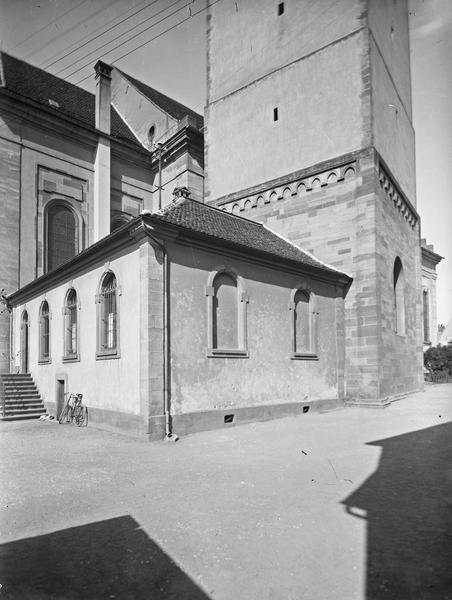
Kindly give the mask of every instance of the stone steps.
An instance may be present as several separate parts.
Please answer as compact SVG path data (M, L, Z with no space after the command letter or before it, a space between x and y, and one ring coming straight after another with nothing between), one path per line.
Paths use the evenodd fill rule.
M2 388L2 404L0 412L0 420L34 419L46 414L46 410L44 406L38 390L30 374L6 374L1 376Z

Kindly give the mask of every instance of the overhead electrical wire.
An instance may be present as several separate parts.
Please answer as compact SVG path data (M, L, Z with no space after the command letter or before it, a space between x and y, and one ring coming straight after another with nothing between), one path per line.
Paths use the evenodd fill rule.
M155 0L149 4L145 0L136 6L139 6L145 3L146 5L118 22L102 32L100 35L93 35L104 27L131 11L134 8L131 8L118 15L106 23L85 35L72 45L77 47L60 56L56 53L52 58L57 56L59 57L49 63L40 66L40 68L46 69L63 60L72 54L78 51L94 40L98 39L134 16L150 7L160 0ZM90 38L82 44L79 43L85 39Z
M178 8L167 15L163 17L129 38L113 47L103 53L109 53L114 51L121 47L130 42L137 37L148 31L174 15L188 7L191 1L180 8ZM66 80L70 77L92 64L92 60L91 60L84 64L74 71L67 75L62 77L62 78ZM153 17L157 16L169 8L174 6L182 0L175 0L170 6L154 14ZM105 47L103 46L96 49L98 50ZM86 56L93 53L89 52Z
M150 16L139 24L135 25L124 32L118 35L116 39L121 38L150 20L153 19L182 1L183 0L175 0L173 3ZM128 39L109 50L107 52L114 50L129 42L130 40L158 24L168 18L177 13L182 8L180 8L155 23L144 29L131 38ZM85 58L95 53L99 50L104 49L106 45L110 44L111 42L102 43L94 49L89 51L83 58ZM71 67L79 63L81 59L78 59L55 73L57 76ZM87 64L73 71L68 75L63 77L65 80L75 74L87 66L91 64L90 60ZM154 2L158 0L154 0Z
M141 44L134 49L117 58L110 62L112 65L141 48L147 45L153 41L159 38L170 31L176 28L185 22L203 12L208 8L216 4L222 0L215 0L208 4L203 8L197 11L192 13L190 9L190 15L184 19L155 36L149 40ZM78 85L92 76L92 74L90 74L75 83L75 85ZM192 2L189 3L192 4Z
M43 31L57 21L79 7L87 2L89 0L82 0L82 2L63 13L53 20L46 24L42 27L34 32L18 43L7 50L8 53L12 51L33 37L37 34Z
M97 10L86 17L84 17L79 20L67 29L63 29L58 35L52 38L52 42L54 43L61 38L65 38L70 32L75 31L82 25L85 24L87 19L92 19L101 13L105 12L105 7L101 6ZM48 47L48 39L42 45L25 55L22 59L27 59L27 58ZM115 4L116 4L122 0L110 0L109 8Z
M208 4L203 8L195 12L190 12L189 16L150 39L143 43L139 45L134 49L126 53L110 62L112 65L141 48L147 45L153 41L159 38L170 31L176 28L185 22L203 12L208 8L216 4L222 0L215 0ZM89 74L77 82L76 81L75 85L79 85L79 84L92 76L92 74ZM192 2L188 3L192 5Z

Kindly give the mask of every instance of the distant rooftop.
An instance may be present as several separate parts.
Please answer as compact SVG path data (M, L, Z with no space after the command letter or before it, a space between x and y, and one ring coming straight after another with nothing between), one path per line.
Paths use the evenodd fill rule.
M95 95L50 73L6 53L0 51L0 92L3 88L19 99L27 99L37 103L56 113L64 115L91 127L95 128ZM194 111L125 73L121 72L136 88L160 108L179 121L187 116L192 117L200 130L203 126L203 117ZM112 105L111 110L111 133L113 137L131 142L142 148L137 138Z

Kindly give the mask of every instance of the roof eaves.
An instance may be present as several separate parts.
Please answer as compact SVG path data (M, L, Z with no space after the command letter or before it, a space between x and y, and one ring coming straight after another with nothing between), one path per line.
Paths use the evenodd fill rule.
M269 260L274 263L276 260L280 266L282 260L286 264L290 264L298 270L309 272L314 272L325 277L326 276L330 281L332 277L336 280L345 277L347 281L341 282L348 284L354 279L349 275L319 260L311 254L289 242L301 255L306 254L313 259L313 263L306 262L287 257L275 252L268 251L242 244L242 243L219 237L216 235L200 231L192 227L162 219L169 212L168 207L173 208L177 205L181 205L188 201L205 205L203 203L187 198L182 198L171 204L153 213L147 212L140 213L149 220L148 223L165 227L176 231L189 238L207 241L211 246L214 242L216 246L220 245L225 248L233 249L248 257L251 255ZM263 228L262 224L251 221L245 218L246 221L259 228ZM271 230L265 227L270 232L286 242L289 241ZM237 216L228 214L229 218Z
M137 235L137 231L142 227L144 231L142 216L138 216L84 250L68 261L59 266L55 269L38 277L19 289L7 295L7 300L9 304L13 306L41 291L47 289L53 285L57 285L62 281L76 274L79 270L83 270L101 260L106 252L114 252L135 242Z

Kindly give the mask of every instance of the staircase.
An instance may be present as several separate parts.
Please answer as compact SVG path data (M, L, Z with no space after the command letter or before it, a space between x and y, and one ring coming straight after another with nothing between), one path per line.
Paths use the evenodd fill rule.
M0 420L13 420L38 418L47 412L40 397L39 392L30 374L5 374L0 376L3 390L3 395L0 410Z

